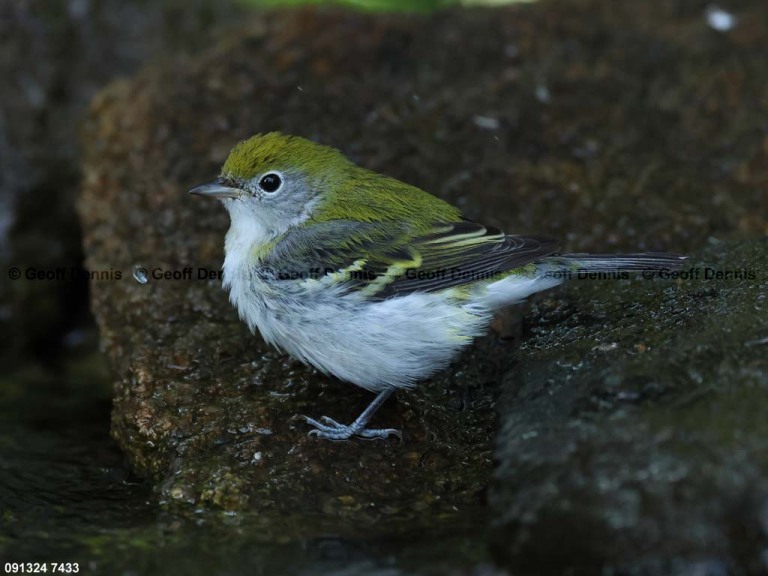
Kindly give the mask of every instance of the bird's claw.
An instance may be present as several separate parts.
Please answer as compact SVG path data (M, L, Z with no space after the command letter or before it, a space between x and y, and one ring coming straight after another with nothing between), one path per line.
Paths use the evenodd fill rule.
M395 436L402 442L402 434L399 430L393 429L369 429L360 424L344 425L326 416L320 417L319 421L305 416L306 422L315 428L308 433L309 436L316 436L320 438L337 441L350 439L353 436L369 439L385 439L391 436Z
M343 427L343 425L331 418L327 416L321 416L319 420L329 426L337 428L342 427Z

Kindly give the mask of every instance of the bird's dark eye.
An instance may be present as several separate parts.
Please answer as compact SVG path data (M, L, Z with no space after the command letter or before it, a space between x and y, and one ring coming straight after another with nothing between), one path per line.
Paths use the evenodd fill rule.
M280 188L282 184L282 180L279 174L273 173L268 173L261 178L259 182L259 187L266 192L271 193L276 192Z

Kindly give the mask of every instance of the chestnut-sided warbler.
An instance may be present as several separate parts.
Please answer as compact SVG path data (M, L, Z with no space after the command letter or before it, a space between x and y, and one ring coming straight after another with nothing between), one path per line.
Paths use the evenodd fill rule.
M397 388L409 388L449 364L474 338L486 332L495 310L561 283L567 276L585 272L612 273L635 270L665 270L679 267L684 257L662 253L615 255L557 254L558 244L549 238L510 235L465 219L456 208L418 188L359 167L336 150L298 137L269 132L238 143L225 162L217 181L191 189L190 193L219 198L230 214L231 226L226 236L223 283L242 320L268 342L328 374L379 394L354 422L348 426L324 416L319 419L305 418L317 436L338 441L352 437L381 438L401 434L395 429L367 429L370 417Z

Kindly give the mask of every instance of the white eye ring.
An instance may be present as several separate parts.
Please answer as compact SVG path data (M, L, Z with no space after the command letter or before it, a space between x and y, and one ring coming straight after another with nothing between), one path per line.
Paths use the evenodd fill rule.
M258 184L259 189L268 194L274 194L280 191L284 184L284 179L283 175L275 171L271 171L266 173L259 179Z

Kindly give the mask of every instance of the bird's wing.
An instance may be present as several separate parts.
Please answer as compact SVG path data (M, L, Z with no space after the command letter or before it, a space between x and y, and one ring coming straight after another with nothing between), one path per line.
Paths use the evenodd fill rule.
M488 227L466 220L435 225L428 233L415 235L405 228L390 224L353 222L337 220L297 228L287 233L274 247L264 264L276 272L276 278L292 279L307 278L341 282L351 290L358 290L368 297L379 299L415 292L429 292L501 277L505 272L519 268L554 253L558 247L556 241L547 238L506 235L496 228Z

